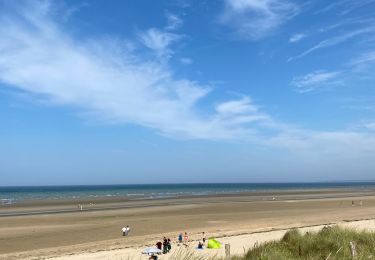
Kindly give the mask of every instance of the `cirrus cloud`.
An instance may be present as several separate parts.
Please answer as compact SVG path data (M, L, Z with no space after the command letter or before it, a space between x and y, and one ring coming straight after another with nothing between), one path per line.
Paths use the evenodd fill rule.
M300 93L304 93L312 91L318 88L319 88L331 85L336 85L342 82L338 77L341 73L342 72L338 71L328 72L323 70L319 70L306 74L306 75L294 77L291 82L291 85L296 87L296 91Z
M171 53L170 45L179 39L177 34L154 28L138 33L138 40L157 55L152 58L145 58L131 48L126 48L129 44L110 38L77 40L55 22L49 10L50 6L48 1L32 1L28 6L15 8L15 12L2 12L0 20L0 81L30 93L40 94L49 101L58 104L72 105L111 121L134 124L154 129L164 135L187 138L222 139L234 139L255 132L255 129L245 124L251 123L250 117L257 117L260 112L252 110L240 111L233 104L240 104L244 107L253 107L252 101L247 98L236 101L223 101L217 112L203 116L196 112L200 109L197 103L210 93L212 87L192 80L175 77L165 57ZM227 112L232 111L229 115L223 116L223 107ZM263 116L256 121L270 120Z
M225 0L225 9L221 17L221 22L234 29L238 35L245 39L256 40L267 36L276 30L276 29L299 13L299 7L291 1L287 0Z

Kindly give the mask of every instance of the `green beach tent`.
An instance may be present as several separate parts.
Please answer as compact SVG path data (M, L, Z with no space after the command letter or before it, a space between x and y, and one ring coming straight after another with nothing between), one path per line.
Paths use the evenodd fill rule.
M208 241L207 248L214 249L220 249L221 247L221 243L216 240L212 238L213 239L209 239Z

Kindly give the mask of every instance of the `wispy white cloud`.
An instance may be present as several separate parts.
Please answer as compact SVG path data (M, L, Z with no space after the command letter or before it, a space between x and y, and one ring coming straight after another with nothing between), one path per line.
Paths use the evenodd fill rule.
M343 73L339 71L328 72L321 70L319 70L314 72L306 74L306 75L294 77L290 84L295 87L296 87L296 91L300 93L304 93L312 91L318 88L335 85L342 83L342 80L338 79L338 77Z
M375 131L375 122L369 122L365 124L364 123L364 127L367 129Z
M332 24L330 24L319 29L318 28L318 32L323 33L329 32L330 31L347 27L351 28L353 26L369 27L370 27L374 24L375 20L375 19L366 17L358 17L352 18L353 17L344 19Z
M18 14L0 13L0 81L29 93L40 95L53 104L75 106L82 111L86 111L105 120L122 124L133 124L153 129L160 134L176 138L218 140L240 140L270 147L278 147L294 152L307 151L314 154L326 151L342 155L342 151L359 152L374 152L375 136L367 133L347 132L321 132L302 129L286 124L278 122L261 108L249 97L245 96L212 104L204 104L211 109L202 111L199 103L212 92L212 87L189 79L176 77L167 60L162 62L158 57L146 58L123 42L108 38L104 39L76 39L54 22L48 11L48 6L32 5L20 9ZM295 81L297 85L308 86L336 78L334 72L320 72ZM155 35L156 40L146 46L156 51L168 49L174 41L162 39ZM149 38L140 38L144 45Z
M158 57L147 59L132 49L126 48L127 44L110 38L100 39L75 40L70 34L62 30L49 13L48 5L38 5L44 2L18 8L18 13L2 13L0 17L0 81L30 93L40 94L54 104L65 104L79 107L106 120L122 123L129 123L152 128L164 135L186 138L223 139L249 138L257 130L246 125L255 117L262 116L256 121L269 120L262 112L249 109L252 105L250 99L246 98L236 101L227 101L217 106L218 110L212 114L199 113L198 101L207 96L211 90L210 86L187 79L176 78L168 63ZM178 36L154 28L138 35L143 44L159 54L166 54L172 43L178 40ZM247 114L244 110L235 110L236 104L248 108ZM228 112L232 103L232 113Z
M186 64L192 64L193 62L193 60L192 59L187 57L184 57L180 59L181 63Z
M180 41L184 36L175 31L183 24L183 20L174 14L168 13L166 14L167 22L167 26L164 27L164 29L155 28L151 28L145 31L138 32L138 37L141 42L144 45L155 52L160 58L169 59L173 54L172 45Z
M81 3L67 7L65 12L63 16L63 20L66 21L68 21L72 15L73 15L81 10L81 9L89 6L89 3L85 2L83 2Z
M171 13L167 13L166 15L167 19L167 26L164 28L167 30L175 30L181 27L183 23L183 21L180 17L176 15Z
M310 54L318 50L326 48L331 47L344 42L355 37L366 34L374 33L375 31L375 27L370 27L368 28L363 28L352 31L321 41L317 44L300 54L294 57L289 58L288 61L290 61L301 58Z
M222 15L221 20L223 23L235 29L238 34L245 39L256 40L266 36L273 32L283 24L297 14L298 14L299 10L298 6L291 1L287 0L225 0L225 9Z
M142 43L147 47L151 49L157 53L161 56L169 56L171 53L170 45L176 42L181 39L181 36L177 34L165 31L155 28L151 28L144 32L140 32L138 35Z
M300 93L304 93L319 89L332 87L340 85L347 85L351 80L355 79L357 83L363 80L373 80L374 78L373 71L375 63L375 51L369 51L363 53L357 57L348 62L342 70L338 71L330 71L318 70L301 76L297 76L293 78L290 84L295 87L296 91ZM361 105L356 104L354 107L368 110L369 106L362 103Z
M349 63L352 65L357 65L366 63L370 63L375 62L375 51L370 51L362 54L358 57L354 59Z
M353 2L354 1L342 0L338 0L340 1L328 2L327 1L327 5L316 11L315 14L319 14L329 12L333 10L337 10L337 8L340 8L344 6L349 2Z
M327 2L328 4L324 7L316 11L315 13L318 14L334 11L336 15L337 14L341 15L345 15L355 10L356 9L363 7L367 5L375 3L375 1L373 0L359 0L355 1L347 0L338 0L340 1Z
M225 102L220 104L216 106L216 111L221 114L239 114L251 112L257 112L258 108L253 104L252 103L249 97L248 97L238 100Z
M362 130L369 132L375 131L375 121L373 120L361 120L359 123L353 124L354 125L350 128L354 131L364 131Z
M299 34L295 34L290 37L289 40L290 43L295 43L307 37L307 35L303 33L297 33Z

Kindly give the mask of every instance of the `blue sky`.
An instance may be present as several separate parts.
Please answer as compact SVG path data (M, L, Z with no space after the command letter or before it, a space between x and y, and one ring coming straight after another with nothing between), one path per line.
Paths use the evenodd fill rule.
M256 182L374 180L375 159L375 4L374 0L302 1L278 0L156 1L145 0L129 1L4 1L0 2L0 157L1 185L29 185L198 182Z

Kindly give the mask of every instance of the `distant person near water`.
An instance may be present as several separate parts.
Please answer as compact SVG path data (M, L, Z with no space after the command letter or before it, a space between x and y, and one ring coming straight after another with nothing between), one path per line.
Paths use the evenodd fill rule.
M123 237L124 236L128 236L130 231L130 228L127 224L127 226L122 228Z
M126 236L128 236L130 232L130 228L127 224L126 229Z
M120 230L122 230L122 236L126 236L126 227L124 227Z

